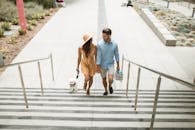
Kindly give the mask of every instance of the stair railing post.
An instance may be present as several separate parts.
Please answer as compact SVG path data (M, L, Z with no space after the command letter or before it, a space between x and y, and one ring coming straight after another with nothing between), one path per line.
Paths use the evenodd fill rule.
M20 79L22 87L24 99L26 108L28 108L28 103L27 99L25 86L23 77L22 70L20 65L18 65L18 69L20 77Z
M134 110L136 111L137 110L137 106L138 98L139 90L140 78L141 68L139 66L138 70L137 81L136 89L135 100Z
M188 7L190 10L191 6L190 0L188 0Z
M53 57L51 53L50 55L50 59L51 65L52 77L53 82L55 80L54 77L54 70L53 61Z
M127 77L126 90L126 96L128 96L129 86L130 73L130 61L128 64L128 70Z
M41 89L41 94L43 95L44 92L43 87L42 75L41 70L40 62L38 60L37 64L38 66L39 76Z
M122 55L122 61L121 70L123 74L124 61L124 55Z
M159 95L160 88L161 82L161 76L159 76L157 82L156 90L155 95L155 97L153 107L152 118L151 119L150 130L154 130L153 129L155 118L157 106Z
M195 8L194 6L192 13L192 19L194 16L195 12Z
M170 1L168 0L167 1L167 8L169 8Z

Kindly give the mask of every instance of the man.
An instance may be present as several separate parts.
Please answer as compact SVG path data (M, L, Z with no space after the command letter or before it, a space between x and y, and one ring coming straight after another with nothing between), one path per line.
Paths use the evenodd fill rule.
M97 46L97 62L96 60L97 67L97 71L101 73L101 75L103 83L105 89L105 93L104 91L103 95L106 96L108 95L108 91L107 87L109 87L109 91L111 95L113 92L112 84L113 82L114 72L115 74L114 65L114 57L117 63L117 71L121 70L120 69L119 62L119 55L117 42L116 44L111 38L111 36L112 32L110 28L105 28L104 30L103 28L102 35L103 39L100 41L99 42ZM110 84L107 84L107 77L108 79L108 83Z

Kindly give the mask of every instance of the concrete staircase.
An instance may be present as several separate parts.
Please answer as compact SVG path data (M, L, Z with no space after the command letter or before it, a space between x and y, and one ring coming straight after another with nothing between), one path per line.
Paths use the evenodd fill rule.
M74 94L70 93L68 89L58 88L46 88L43 97L39 88L26 88L29 104L29 109L25 108L22 92L21 88L0 88L0 129L3 130L41 130L112 130L145 130L149 129L152 110L155 90L140 90L138 102L138 107L137 111L134 111L134 104L135 90L129 90L129 98L125 97L125 90L115 90L115 93L106 97L102 96L103 91L98 89L91 91L91 96L85 96L85 92L81 90ZM158 105L157 113L154 126L154 130L195 130L195 91L185 91L165 90L161 90Z

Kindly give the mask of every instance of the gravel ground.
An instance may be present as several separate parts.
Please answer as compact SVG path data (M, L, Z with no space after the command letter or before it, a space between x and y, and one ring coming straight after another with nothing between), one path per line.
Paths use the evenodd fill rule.
M158 6L152 3L138 2L140 3L136 2L134 3L134 7L139 13L141 8L149 8L154 14L167 28L176 38L177 40L177 46L195 46L195 19L192 18L184 15L178 12L168 9L164 7Z

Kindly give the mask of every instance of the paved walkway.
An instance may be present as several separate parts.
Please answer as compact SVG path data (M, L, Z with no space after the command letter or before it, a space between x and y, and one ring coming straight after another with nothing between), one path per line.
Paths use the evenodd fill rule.
M48 56L51 52L54 56L54 60L55 76L56 80L55 84L51 84L51 79L50 64L46 61L41 63L44 82L44 87L61 87L68 88L67 82L71 78L75 76L75 72L77 57L77 48L82 44L82 35L87 32L95 32L94 41L97 42L96 38L100 36L98 29L98 9L98 0L78 0L64 8L60 9L56 14L42 29L23 50L16 58L13 62L18 62L35 58ZM158 38L139 16L133 8L120 7L121 3L120 1L105 0L105 14L108 26L112 28L113 32L113 39L118 42L121 54L123 53L126 57L138 63L178 77L187 80L192 81L192 77L189 77L174 57ZM21 87L17 69L17 67L13 67L7 69L0 77L0 87ZM37 64L22 65L26 87L39 87ZM141 89L155 89L157 76L146 71L141 71L141 83L140 85ZM171 82L171 81L163 79L162 85L162 89L192 89ZM137 69L136 67L132 67L130 84L131 88L135 88ZM95 75L94 88L103 88L101 84L100 75ZM126 80L121 83L115 82L115 88L125 88ZM83 78L80 74L79 83L81 84L78 86L82 88L81 82ZM104 0L100 0L100 2L104 2Z

